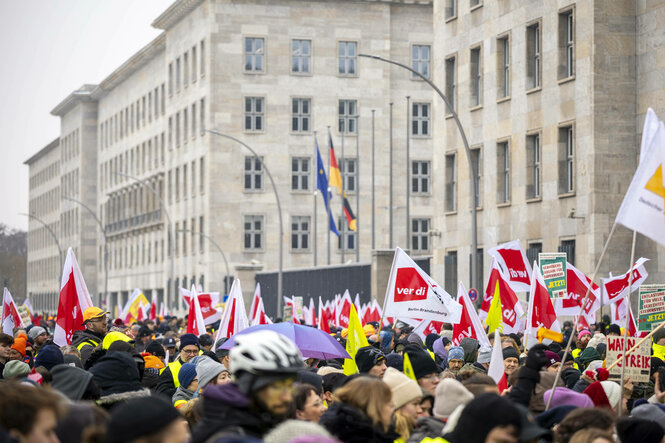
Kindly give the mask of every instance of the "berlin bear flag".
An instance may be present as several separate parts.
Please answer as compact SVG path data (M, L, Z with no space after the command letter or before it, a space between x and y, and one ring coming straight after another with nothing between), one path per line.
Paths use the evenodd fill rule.
M70 345L73 333L77 330L83 330L83 314L86 309L93 306L84 280L72 248L68 247L67 254L62 275L58 306L57 319L54 334L54 343L59 346Z
M499 264L503 275L513 291L518 292L524 292L529 291L531 283L531 276L532 270L519 239L496 246L486 252Z
M461 321L453 326L453 332L452 343L457 347L463 338L473 338L479 341L480 346L491 346L488 337L483 328L480 320L473 304L468 297L468 293L462 282L460 282L458 288L457 302L461 304L462 308Z
M385 298L384 315L399 318L412 318L433 320L455 324L459 322L462 312L462 306L458 303L447 293L400 248L396 247Z
M18 312L16 305L8 289L5 286L3 295L2 318L2 331L6 334L13 336L14 334L14 328L19 327L25 327Z

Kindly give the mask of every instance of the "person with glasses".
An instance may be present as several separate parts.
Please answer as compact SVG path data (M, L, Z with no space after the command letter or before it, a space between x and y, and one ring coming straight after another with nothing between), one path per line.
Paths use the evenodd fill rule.
M436 363L430 354L416 346L410 345L404 349L405 354L408 354L409 360L413 369L413 372L417 382L421 387L432 395L435 395L436 387L439 383L442 370Z
M159 393L171 398L175 393L180 384L178 374L183 364L190 362L194 358L199 355L200 350L198 338L195 334L183 334L180 338L179 354L177 359L166 366L159 376L155 390Z
M107 317L108 313L95 306L85 309L83 316L83 324L85 329L81 331L75 331L72 337L72 344L80 353L83 366L92 353L94 349L100 345L107 333Z

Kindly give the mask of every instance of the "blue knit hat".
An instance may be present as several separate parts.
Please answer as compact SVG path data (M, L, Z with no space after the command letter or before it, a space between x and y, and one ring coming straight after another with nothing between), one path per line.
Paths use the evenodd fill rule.
M464 360L464 349L460 346L454 346L449 348L448 353L448 361L455 360Z
M184 334L180 336L180 348L178 349L182 350L185 346L192 345L199 347L199 341L197 336L193 334L189 333L190 334Z
M183 364L178 373L178 379L180 384L183 388L187 388L191 384L192 380L196 377L197 374L196 369L196 365L192 363Z
M45 367L49 371L56 365L64 363L64 358L62 353L58 347L54 345L47 345L40 349L35 359L35 367L41 366Z

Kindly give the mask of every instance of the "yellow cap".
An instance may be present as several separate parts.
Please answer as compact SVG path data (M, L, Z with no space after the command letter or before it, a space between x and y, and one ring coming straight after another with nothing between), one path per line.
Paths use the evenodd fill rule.
M110 312L106 312L97 307L92 307L88 308L84 311L83 320L84 323L92 319L95 319L106 316Z
M104 350L108 350L112 343L117 341L132 342L133 344L133 339L122 333L117 331L113 331L106 334L102 343L102 347Z
M366 324L363 328L363 330L365 334L366 337L376 334L375 327L370 324Z

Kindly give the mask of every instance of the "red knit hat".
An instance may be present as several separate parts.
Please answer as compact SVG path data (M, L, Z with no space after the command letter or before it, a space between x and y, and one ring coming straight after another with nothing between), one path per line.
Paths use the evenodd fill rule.
M587 394L592 400L595 406L603 408L612 409L608 398L600 382L598 381L592 383L584 390L584 394Z

